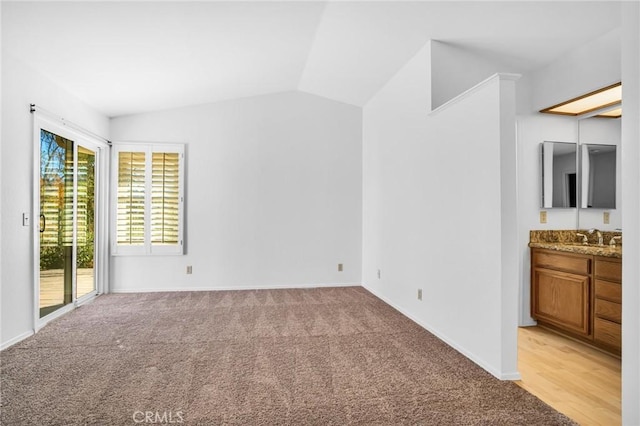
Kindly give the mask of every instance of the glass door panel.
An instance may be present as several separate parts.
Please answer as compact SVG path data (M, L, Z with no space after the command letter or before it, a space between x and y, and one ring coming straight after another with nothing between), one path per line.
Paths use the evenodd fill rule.
M74 157L74 142L42 129L40 135L40 285L39 306L41 318L58 309L72 302L73 276L73 201L74 175L73 171Z
M77 256L76 265L77 269L76 278L76 299L96 291L94 265L95 243L95 211L96 153L82 146L78 146L77 159Z

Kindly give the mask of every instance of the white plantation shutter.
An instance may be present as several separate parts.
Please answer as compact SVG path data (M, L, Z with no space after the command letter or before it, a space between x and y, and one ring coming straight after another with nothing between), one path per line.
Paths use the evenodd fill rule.
M62 235L62 245L69 247L73 245L73 234L74 212L74 193L73 189L74 173L73 142L69 141L69 147L65 153L65 174L62 197L64 205L62 211L60 212L62 217L62 225L61 229Z
M113 249L113 254L182 254L183 202L184 146L175 144L137 144L114 144L114 166L117 171L115 210L115 243Z
M145 156L145 152L133 152L126 151L119 152L118 159L117 207L117 243L127 245L144 245L145 241Z
M179 241L179 169L180 161L178 153L153 152L152 157L152 180L151 225L151 240L152 244L177 244Z
M63 184L58 183L55 185L41 185L41 192L40 196L41 202L41 228L40 245L43 247L57 247L59 244L59 217L63 207L59 205L58 193Z
M40 203L41 207L40 228L40 246L45 247L71 246L73 241L73 142L45 130L41 130L41 141L46 139L47 147L46 152L41 152L42 158L40 168Z
M76 220L77 232L76 237L78 246L87 245L88 235L88 221L89 199L95 198L93 193L90 198L89 191L94 192L93 188L90 188L90 178L89 173L95 169L89 165L89 156L85 154L87 151L82 147L78 147L77 164L77 200L76 204L77 212Z

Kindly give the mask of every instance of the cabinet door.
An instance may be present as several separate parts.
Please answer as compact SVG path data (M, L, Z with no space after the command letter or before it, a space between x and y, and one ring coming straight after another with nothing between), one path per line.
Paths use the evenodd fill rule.
M585 336L591 336L589 316L590 302L589 292L590 284L588 276L574 274L539 268L535 268L533 276L532 285L532 314L534 318L547 322L557 327Z

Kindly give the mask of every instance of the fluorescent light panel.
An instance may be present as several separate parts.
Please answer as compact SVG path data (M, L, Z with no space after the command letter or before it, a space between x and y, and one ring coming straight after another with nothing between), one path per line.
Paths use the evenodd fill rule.
M620 103L622 99L622 91L621 82L616 84L600 89L551 107L543 109L539 112L546 113L576 116ZM608 111L605 116L613 117ZM621 108L619 112L621 113Z
M622 116L622 108L620 107L598 114L597 117L617 118L619 118Z

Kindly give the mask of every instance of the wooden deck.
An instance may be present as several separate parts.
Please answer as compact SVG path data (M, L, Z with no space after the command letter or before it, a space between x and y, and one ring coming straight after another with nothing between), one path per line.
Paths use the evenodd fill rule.
M40 308L44 308L57 305L62 305L64 297L64 271L60 269L40 271ZM77 288L78 298L94 290L94 269L79 269L77 271Z
M613 356L581 343L569 339L540 327L521 327L519 331L518 348L518 367L523 379L516 383L554 408L582 425L595 425L612 426L621 424L621 360Z

